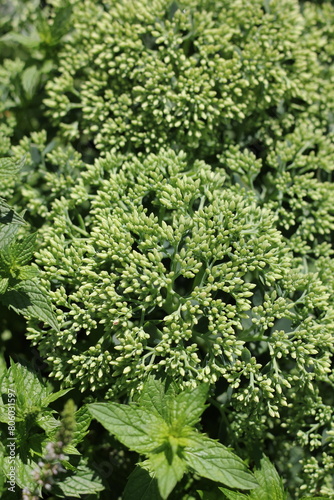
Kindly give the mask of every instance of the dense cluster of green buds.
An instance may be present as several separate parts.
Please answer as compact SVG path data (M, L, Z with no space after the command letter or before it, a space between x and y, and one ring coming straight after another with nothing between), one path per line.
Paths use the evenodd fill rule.
M0 192L20 210L27 209L26 218L39 229L37 258L42 280L54 304L60 328L58 332L31 320L28 336L51 366L53 376L66 386L75 385L84 392L116 398L139 391L148 374L174 378L182 389L205 381L211 384L213 400L223 414L232 445L251 456L255 439L265 445L290 484L285 463L301 463L299 470L291 468L291 492L302 483L306 493L334 495L332 460L334 279L333 241L334 87L334 5L329 1L252 0L143 0L47 0L47 22L38 15L35 1L15 2L5 12L0 5L0 29L4 50L0 58L0 155L26 161L17 185L13 179L4 180ZM18 122L30 124L22 137L16 132ZM11 30L21 30L21 36L13 38Z
M270 210L257 207L255 196L225 184L225 175L199 160L189 165L184 154L165 151L142 160L128 160L110 155L87 166L66 197L55 200L48 216L50 223L40 230L40 249L36 255L44 282L57 309L60 332L30 325L28 338L35 342L52 367L52 375L67 385L78 384L83 391L97 392L113 398L138 389L149 374L172 378L183 388L206 382L219 388L218 401L223 402L233 431L238 437L249 435L250 427L261 439L274 421L292 435L297 422L309 412L319 420L319 429L328 425L332 417L331 409L325 405L320 387L331 386L332 330L334 311L330 294L316 271L307 271L294 256L275 224Z

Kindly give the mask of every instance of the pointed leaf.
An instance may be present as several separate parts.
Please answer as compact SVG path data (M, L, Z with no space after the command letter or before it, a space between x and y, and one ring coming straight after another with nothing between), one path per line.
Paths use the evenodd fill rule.
M42 399L46 396L48 389L44 386L35 373L19 363L14 363L11 359L11 365L8 374L8 379L12 380L15 386L16 392L17 404L22 412L26 412L31 411L32 408L40 408Z
M52 414L53 412L52 410L42 409L43 413L39 413L36 417L35 420L36 424L44 430L48 434L53 431L60 426L60 421L54 418Z
M63 449L64 453L68 455L81 455L81 453L71 444L67 444Z
M226 488L219 488L220 491L224 493L228 500L249 500L250 497L247 495L237 492L225 489ZM268 499L269 500L269 496Z
M4 180L5 179L12 178L16 175L19 170L19 165L15 163L15 161L11 158L0 158L0 181Z
M60 494L63 494L65 498L73 497L78 499L82 495L96 494L100 491L105 490L101 480L96 474L96 473L84 465L79 465L76 473L72 476L68 477L63 481L57 484L57 492L60 490ZM59 494L57 494L58 498Z
M8 291L0 297L2 303L8 307L12 308L16 312L24 315L30 318L35 318L49 325L56 330L59 331L57 321L47 295L45 291L40 286L38 283L32 280L26 280L19 283L15 288Z
M27 487L33 491L37 486L39 493L41 489L37 484L33 477L33 471L39 468L37 464L28 458L26 462L22 461L18 452L15 457L15 481L17 485L21 488ZM3 471L8 479L13 465L5 455Z
M22 85L25 91L28 98L29 99L31 99L34 94L39 82L40 78L40 72L36 66L30 66L23 71L22 76Z
M89 427L92 419L92 416L87 407L88 406L83 406L75 413L75 417L76 425L73 434L71 444L75 445L81 442L88 432Z
M240 458L234 454L222 445L205 436L194 433L189 439L186 447L183 451L184 459L189 467L202 476L217 482L220 482L231 488L250 489L255 488L258 484L252 474L246 471L246 467Z
M123 494L123 500L161 500L161 496L159 492L157 480L150 475L148 471L138 465L130 475Z
M123 444L132 450L144 454L152 451L162 444L160 436L165 431L165 424L162 419L138 407L122 405L115 403L94 403L87 406L93 417L97 419L103 426Z
M206 408L205 403L208 392L208 384L202 384L194 389L181 392L177 397L172 407L172 413L171 415L172 421L179 425L188 426L186 425L193 426L198 422L202 414Z
M22 224L26 224L24 220L13 210L13 208L8 205L4 200L0 198L0 224L8 224L13 223Z
M23 280L28 280L36 278L39 274L39 270L33 266L27 265L25 266L24 266L19 269L18 278L18 279Z
M24 266L30 262L33 256L34 251L35 247L36 237L36 232L25 237L23 241L14 243L10 245L9 250L11 253L11 261L15 263L20 266Z
M164 385L161 381L157 380L150 376L145 383L141 394L138 401L143 408L144 406L146 410L155 414L156 415L166 419L168 413L167 410L166 398L165 394Z
M4 279L0 279L0 294L4 294L6 291L8 286L9 280L8 278L2 278Z
M66 394L73 389L71 388L67 388L69 389L64 389L50 394L45 398L41 401L41 405L44 406L49 406L50 403L58 399Z
M2 224L0 220L0 250L7 246L8 245L14 240L19 228L22 223L16 223Z
M279 476L275 468L271 463L267 457L261 459L261 469L254 472L255 477L259 484L259 486L252 491L250 495L250 500L267 500L268 497L272 500L285 500L286 495L285 495L282 481Z
M162 451L158 453L154 453L149 455L150 466L154 472L156 478L158 482L158 486L160 494L163 499L167 499L169 495L176 485L182 478L186 469L186 463L179 457L177 453L173 453L172 449L167 444Z

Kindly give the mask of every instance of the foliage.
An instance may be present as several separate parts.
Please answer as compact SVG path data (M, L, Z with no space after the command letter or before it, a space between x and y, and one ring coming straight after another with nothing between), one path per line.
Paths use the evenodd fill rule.
M0 381L1 395L0 431L1 437L0 460L1 472L5 477L10 478L10 471L14 459L16 471L15 479L18 487L28 490L33 494L40 495L42 485L49 491L48 484L53 486L54 480L53 476L60 472L60 480L53 487L59 498L66 498L70 496L80 498L80 494L87 493L87 486L84 481L90 482L88 492L104 489L98 478L94 479L94 473L88 469L84 459L76 449L76 445L81 442L86 434L90 419L86 412L81 409L74 413L73 404L71 412L65 408L62 420L53 415L57 412L51 408L50 404L67 393L69 389L54 392L51 387L28 368L18 363L11 362L9 370L3 368ZM15 407L15 423L9 426L9 407ZM14 443L15 452L12 457L8 445ZM5 490L10 499L11 492L4 488L2 498L7 498ZM15 441L8 441L8 428Z
M199 492L203 500L257 500L285 500L287 497L283 486L282 481L274 467L265 456L260 463L261 467L254 472L254 476L259 484L248 494L232 491L221 487L215 492L207 492L203 491ZM325 497L304 497L300 500L320 500Z
M147 411L141 395L152 375L163 383L172 379L176 393L166 404L209 389L209 404L202 423L208 434L236 451L258 478L271 478L276 495L294 499L322 496L334 497L333 356L334 285L333 233L334 97L333 87L334 5L330 0L152 0L14 0L0 5L0 336L6 361L0 361L2 379L21 369L33 374L32 361L24 368L7 368L10 357L27 360L31 348L39 348L41 373L39 385L51 393L71 387L79 422L87 403L120 412ZM71 496L75 482L85 484L89 500L103 500L122 497L127 475L131 472L136 455L92 421L90 434L78 443L82 457L76 463L71 455L51 494ZM170 493L170 499L197 500L201 490L208 498L260 498L261 489L240 493L237 487L224 493L210 479L185 473ZM64 452L35 421L32 428L41 441L26 455L36 461L37 448L44 465L34 472L35 480L45 483ZM106 467L105 493L88 465L102 456ZM144 488L152 469L140 467L133 472L131 489ZM159 495L156 480L151 481L147 495ZM35 495L30 476L27 487L31 497ZM125 427L114 435L122 441ZM193 411L204 409L199 399Z
M69 39L60 54L60 75L47 85L49 97L45 102L52 119L68 138L87 136L99 150L149 152L167 144L199 155L214 154L220 146L222 140L246 144L256 127L261 138L265 133L267 142L280 135L280 129L288 129L292 120L303 114L305 104L313 103L312 118L317 120L327 94L319 91L324 82L323 73L328 71L328 59L319 60L316 50L324 47L321 29L313 30L311 41L309 26L295 0L273 1L268 2L240 0L236 2L203 0L182 0L175 2L164 0L149 1L99 2L86 0L75 5L73 11L74 36ZM326 14L333 17L333 11L327 4ZM327 86L331 99L334 93ZM323 23L321 12L316 12ZM327 28L326 35L332 37Z
M185 472L189 469L199 475L235 488L248 489L254 488L257 483L249 473L245 471L245 466L240 459L225 447L197 431L194 427L205 408L204 404L206 399L207 387L203 385L196 389L184 391L176 396L171 385L164 394L163 384L150 378L145 384L137 405L126 406L115 403L94 403L89 405L89 411L109 432L130 449L146 456L147 460L140 463L138 468L130 477L124 493L125 499L138 498L138 485L140 481L142 493L141 498L149 499L156 488L153 483L157 482L157 488L161 497L166 499ZM160 496L155 491L154 496Z
M58 331L58 326L49 300L45 292L36 279L39 270L29 264L32 258L35 247L35 234L28 235L24 236L22 241L18 241L17 237L17 233L21 225L25 224L24 220L4 201L0 198L0 300L3 304L28 317L33 317L43 321ZM18 167L9 159L2 159L0 165L0 178L14 175Z

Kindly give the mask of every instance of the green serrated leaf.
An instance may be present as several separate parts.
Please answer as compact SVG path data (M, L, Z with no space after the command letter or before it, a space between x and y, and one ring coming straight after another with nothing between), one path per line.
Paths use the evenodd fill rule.
M258 484L252 474L246 471L246 467L240 458L234 454L222 445L203 435L193 433L187 440L187 445L183 452L184 459L188 466L200 475L217 482L220 482L231 488L250 489L255 488Z
M11 251L13 255L13 259L15 259L15 263L20 266L26 266L31 260L33 256L35 247L36 237L36 232L25 237L23 241L18 243L11 244Z
M49 406L50 403L60 398L73 389L71 388L67 388L69 389L64 389L50 394L45 398L41 401L41 405L44 406Z
M23 280L28 280L36 278L39 274L39 270L36 268L32 266L27 265L20 268L18 274L18 279Z
M40 72L36 66L30 66L23 71L22 76L22 85L25 91L28 98L29 99L31 99L34 94L39 83L40 77Z
M164 385L161 381L157 380L150 376L145 383L141 394L138 401L140 405L150 412L165 419L168 418L168 412L164 387Z
M11 460L9 456L5 456L4 460L3 471L6 477L9 478L12 470L11 467L15 467L15 481L17 485L21 488L27 487L33 491L36 487L38 489L38 493L40 493L41 489L33 478L33 474L34 470L38 469L38 464L28 458L24 463L20 457L19 453L16 453L15 460L14 464Z
M12 158L0 158L0 181L7 179L13 178L17 173L19 171L19 167Z
M70 455L81 455L81 453L71 444L67 444L63 449L64 453Z
M43 408L41 413L37 414L35 419L35 423L44 430L48 434L56 429L60 426L60 421L54 418L52 414L54 410L48 410Z
M8 286L9 280L8 278L2 278L4 279L0 279L0 294L4 294L6 291Z
M20 410L24 413L30 412L33 409L40 409L42 401L48 393L48 389L43 384L35 373L19 363L14 363L11 359L11 365L8 372L8 379L12 381L15 386L17 402Z
M130 475L123 494L123 500L161 500L161 496L159 492L157 480L151 476L147 470L139 466L138 465Z
M7 246L12 242L13 242L20 226L20 224L18 223L3 224L2 225L0 220L0 250Z
M66 460L62 460L61 463L64 468L69 471L76 473L78 469L77 467L76 467L72 464Z
M135 406L128 406L115 403L94 403L87 406L93 417L97 419L103 426L123 444L132 450L141 453L148 453L158 447L163 443L161 437L166 431L166 424L161 418Z
M4 200L0 198L0 224L26 224L23 218L15 212L13 208L8 205ZM2 246L4 246L3 243Z
M172 448L165 444L165 447L158 453L149 454L149 460L150 466L157 480L160 494L163 499L167 499L169 495L176 485L182 478L186 469L186 463L179 457L177 453L173 453Z
M96 473L84 465L79 465L75 474L68 477L63 481L56 486L64 496L66 498L72 497L76 498L80 498L81 495L86 495L96 493L100 491L104 490L101 479L97 477Z
M89 427L92 419L92 416L87 407L88 406L84 406L77 410L74 416L75 416L76 425L75 429L73 433L71 444L75 445L81 442L88 432Z
M194 389L181 392L176 398L171 406L171 423L175 425L176 424L180 426L193 426L198 422L202 414L206 408L205 403L208 391L208 384L203 384Z
M11 308L16 312L24 315L30 318L35 318L49 325L58 332L59 330L58 324L46 292L42 289L38 283L32 280L25 280L16 285L14 289L9 290L5 294L1 296L1 302L6 306Z
M261 459L260 466L261 464L261 469L254 472L255 477L259 485L256 489L252 491L249 497L250 500L266 500L270 497L270 500L285 500L286 496L284 492L283 484L275 468L271 463L267 457Z
M249 500L250 497L247 495L243 494L239 492L235 492L224 488L219 488L220 491L224 493L225 497L227 497L228 500ZM270 500L269 497L268 500Z

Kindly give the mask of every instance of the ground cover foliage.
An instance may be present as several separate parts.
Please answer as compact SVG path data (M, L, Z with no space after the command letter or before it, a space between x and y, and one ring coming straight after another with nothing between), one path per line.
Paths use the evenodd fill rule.
M0 363L0 462L2 499L79 498L91 499L276 500L334 498L333 342L334 322L334 270L333 247L334 211L334 89L334 7L331 1L263 0L185 0L181 1L93 0L15 0L0 4L0 333L2 341ZM9 491L11 457L6 445L13 390L16 395L16 492Z

